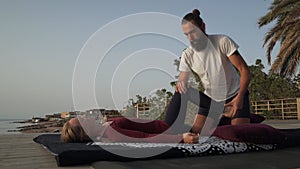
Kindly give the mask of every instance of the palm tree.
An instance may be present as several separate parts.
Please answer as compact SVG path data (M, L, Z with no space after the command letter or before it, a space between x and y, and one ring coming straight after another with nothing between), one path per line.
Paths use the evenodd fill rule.
M258 23L260 27L264 26L276 20L276 23L265 36L263 46L267 45L267 52L268 63L271 64L271 53L274 47L279 40L280 44L280 49L271 67L270 73L278 73L282 76L291 77L297 74L300 58L300 0L274 0L267 14L259 19Z

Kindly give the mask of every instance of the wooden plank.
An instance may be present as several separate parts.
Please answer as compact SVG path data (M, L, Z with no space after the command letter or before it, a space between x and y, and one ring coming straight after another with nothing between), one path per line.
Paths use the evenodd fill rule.
M42 168L53 169L58 169L55 159L53 155L52 155L45 149L40 145L33 142L33 138L39 134L0 134L0 168L3 169L21 168L28 169ZM90 166L73 166L71 167L62 167L65 169L81 168L84 169L93 168Z

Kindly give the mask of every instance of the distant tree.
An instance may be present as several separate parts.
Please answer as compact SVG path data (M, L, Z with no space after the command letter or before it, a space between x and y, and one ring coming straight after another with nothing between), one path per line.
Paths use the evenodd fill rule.
M300 73L299 73L294 77L293 81L297 87L298 88L300 88Z
M280 50L271 66L270 73L279 73L280 76L285 77L291 78L297 73L299 64L300 56L300 0L274 0L267 14L259 19L258 23L260 27L267 25L276 20L275 27L274 25L266 35L263 46L267 45L267 52L268 63L271 64L271 53L273 49L277 42L280 42Z
M248 88L250 92L250 97L252 101L255 100L266 100L270 99L289 98L293 98L300 97L300 91L296 83L294 81L296 80L291 80L287 78L282 77L278 74L275 73L268 75L263 71L264 67L264 65L262 64L260 59L257 59L255 65L253 65L249 66L251 74L251 80Z
M165 114L170 100L172 98L173 94L172 92L168 91L165 89L161 89L156 91L155 95L150 98L151 108L151 119L158 119L163 120L165 118Z
M285 78L283 78L278 74L274 74L274 73L269 76L270 85L268 89L269 91L269 95L268 97L273 99L282 98L292 98L299 97L300 95L299 89L295 83L289 79Z
M144 101L143 100L142 96L138 95L136 95L137 101L136 100L134 107L136 104L140 104Z
M268 91L266 91L267 88L269 83L270 83L268 80L268 76L267 74L263 72L264 66L259 58L258 60L257 58L255 65L253 65L249 66L250 71L251 75L251 79L250 83L248 87L250 94L251 101L252 100L264 100L268 98Z
M123 116L128 117L136 117L136 108L137 104L142 105L150 104L149 103L149 99L146 98L148 97L143 97L140 95L136 95L136 100L132 98L131 97L128 101L128 103L125 109L122 114Z
M164 119L166 108L170 100L173 95L173 93L163 88L163 89L158 90L151 96L147 97L143 97L140 95L136 95L136 99L131 98L128 100L128 104L123 112L123 116L130 117L136 117L137 109L137 105L142 106L149 106L149 110L147 110L149 115L144 117L139 117L141 118L154 119Z

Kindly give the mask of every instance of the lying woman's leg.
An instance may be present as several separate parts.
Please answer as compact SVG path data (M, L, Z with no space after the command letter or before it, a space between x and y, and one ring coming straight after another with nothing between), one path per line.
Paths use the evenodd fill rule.
M178 143L182 141L182 134L173 135L156 133L157 134L151 133L149 133L136 130L131 130L120 127L118 124L113 122L110 126L110 127L107 128L105 133L108 138L112 141L117 142L157 142L155 143L169 142ZM126 123L127 120L123 120L126 118L122 119L122 123Z
M169 125L163 121L159 120L152 120L136 119L118 118L114 118L113 121L114 126L124 129L130 130L143 132L148 133L161 133L168 129L169 127Z

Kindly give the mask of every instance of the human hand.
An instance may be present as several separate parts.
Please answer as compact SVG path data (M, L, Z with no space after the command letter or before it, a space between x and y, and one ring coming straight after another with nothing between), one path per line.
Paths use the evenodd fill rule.
M222 116L230 118L234 117L233 116L232 110L232 106L226 106L225 104L224 109L222 115Z
M188 85L188 83L184 81L178 81L176 84L176 86L175 91L181 93L179 94L183 94L186 93Z
M237 111L242 109L243 107L243 98L242 98L238 96L236 96L232 101L226 104L225 105L223 115L226 117L232 118L233 117L236 115Z
M186 143L190 144L197 143L198 143L199 139L199 134L198 134L187 132L188 133L184 133L183 136L183 142Z

